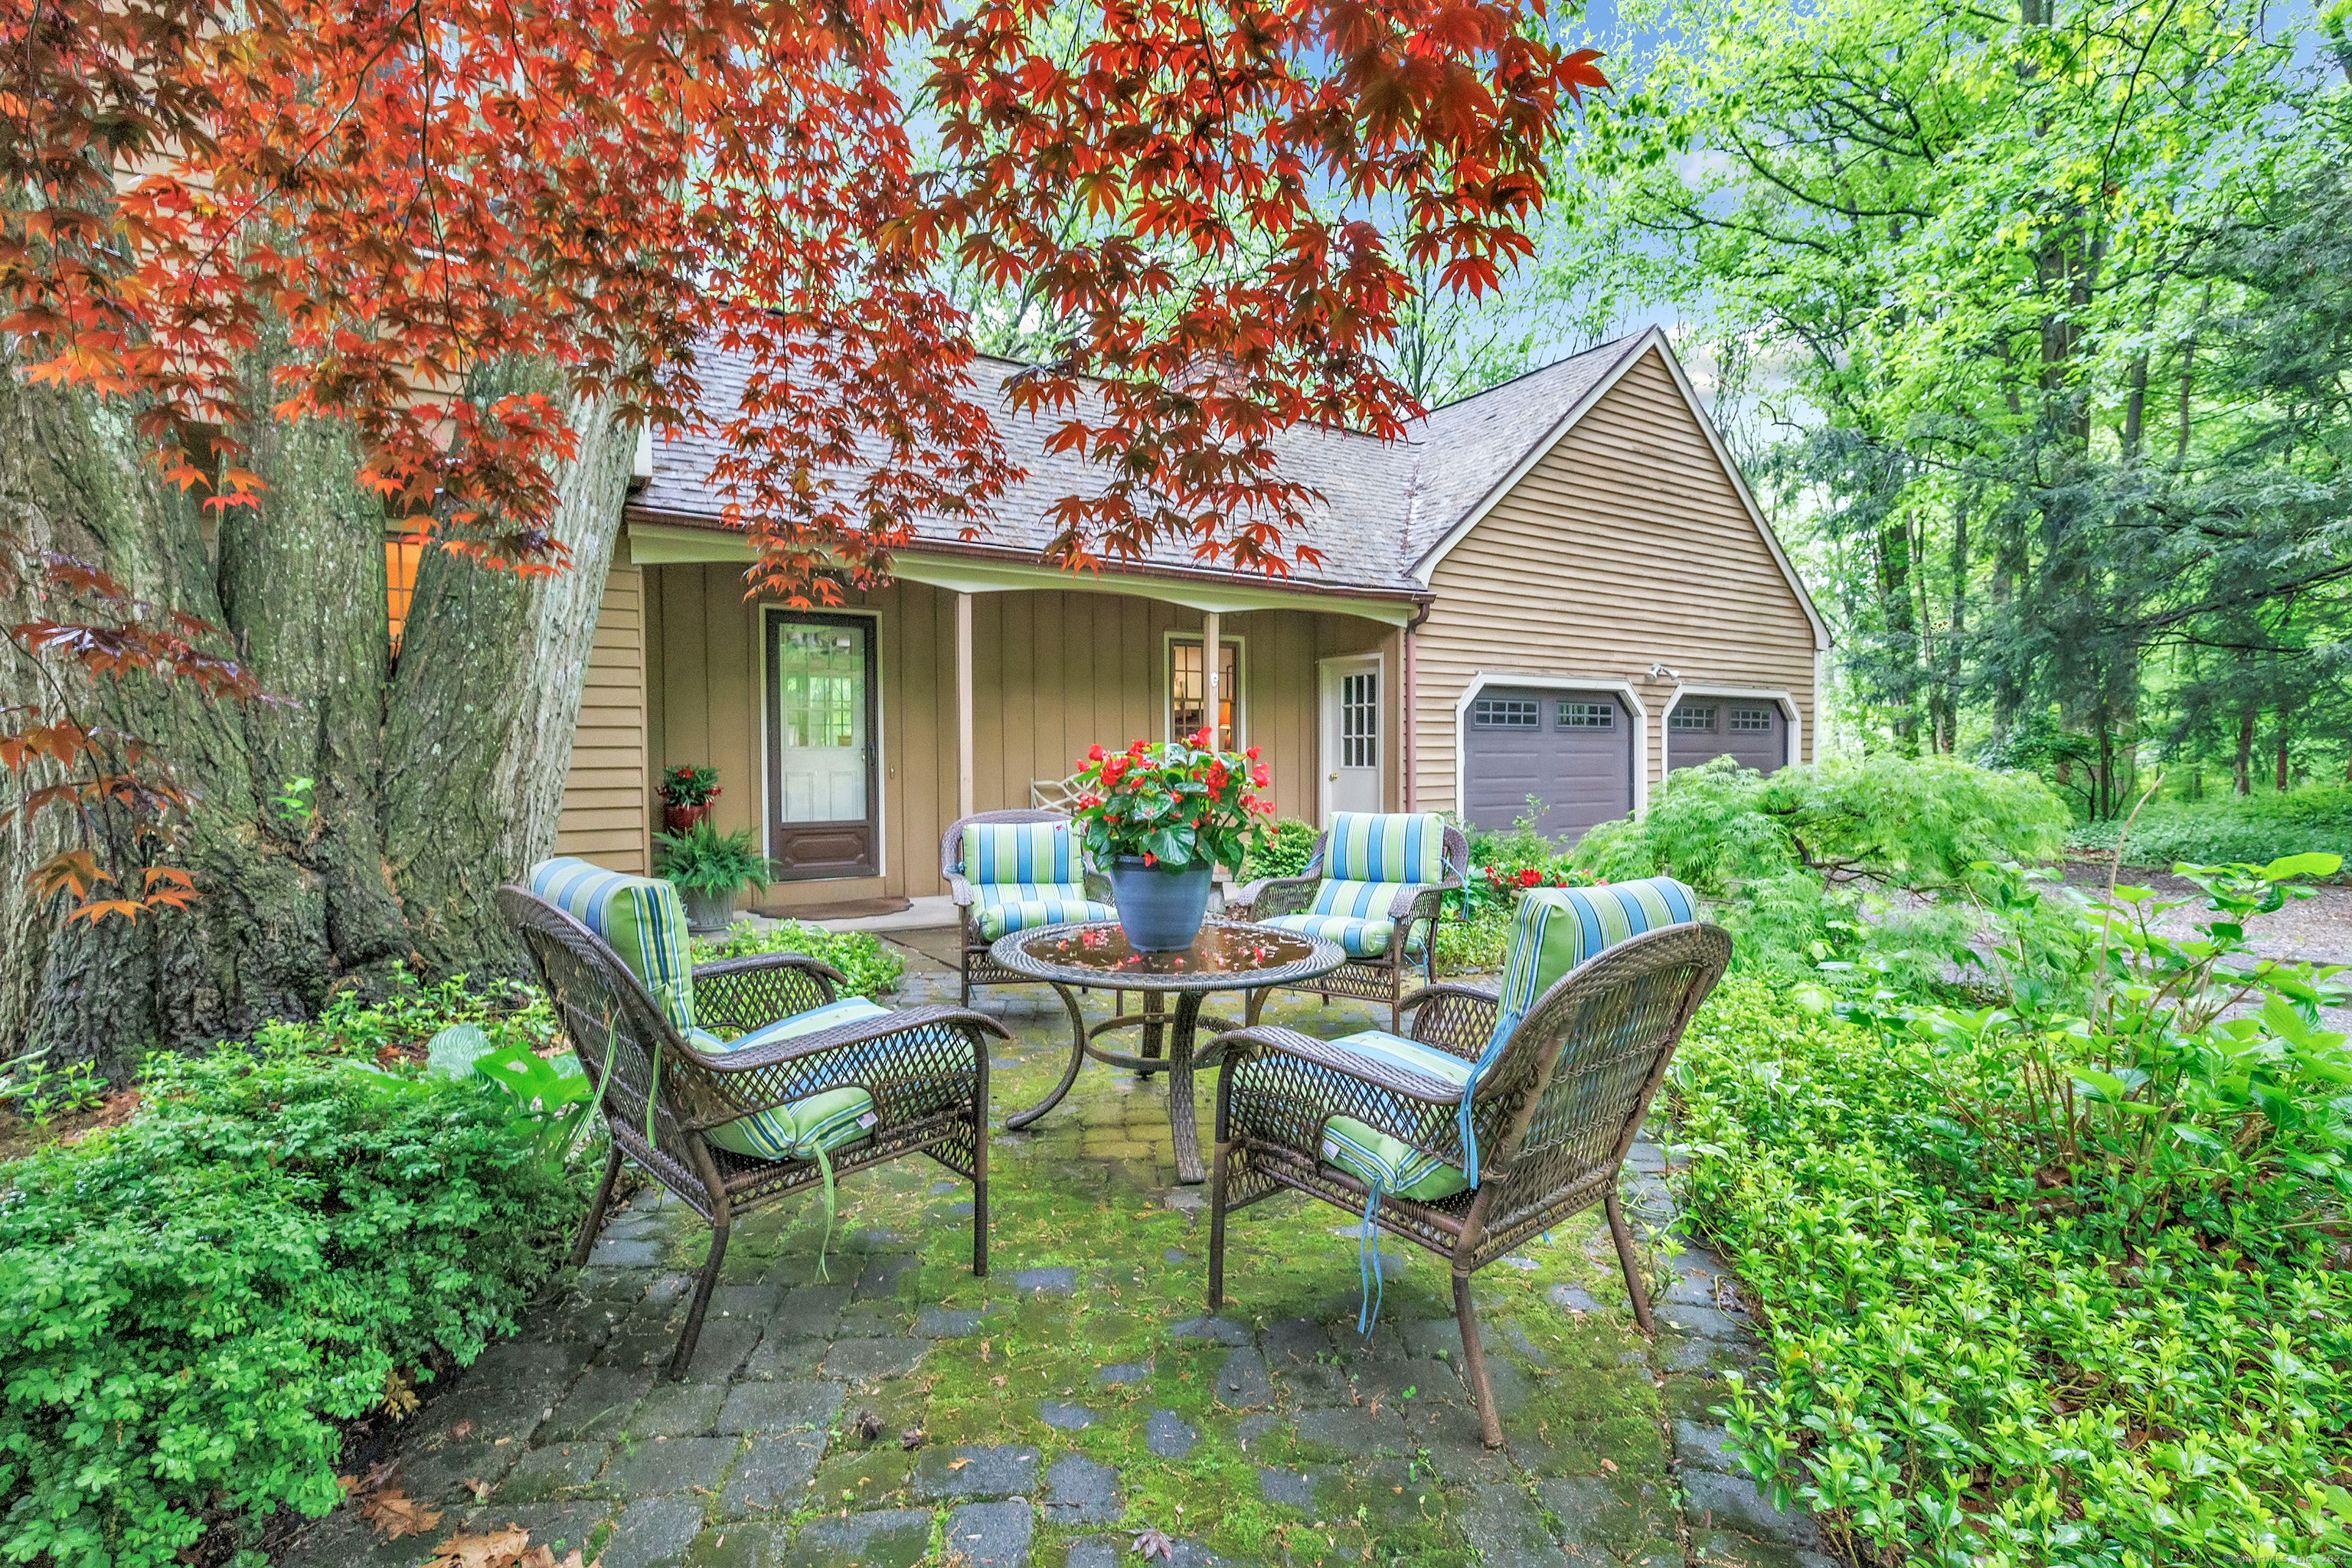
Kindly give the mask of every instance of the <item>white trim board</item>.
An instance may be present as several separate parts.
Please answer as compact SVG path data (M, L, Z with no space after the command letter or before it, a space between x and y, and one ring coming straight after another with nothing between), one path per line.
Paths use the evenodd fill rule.
M1465 821L1466 793L1466 717L1473 700L1488 685L1519 686L1549 690L1600 690L1617 696L1624 702L1633 720L1633 816L1638 818L1647 810L1650 773L1647 766L1648 710L1632 683L1620 679L1480 669L1472 676L1454 704L1454 816Z
M1414 563L1411 575L1424 587L1430 586L1435 568L1617 384L1650 349L1655 348L1718 462L1809 621L1817 652L1831 646L1831 635L1810 594L1763 512L1680 363L1663 328L1652 327L1633 340L1627 350L1527 453L1502 481L1491 489L1472 510Z

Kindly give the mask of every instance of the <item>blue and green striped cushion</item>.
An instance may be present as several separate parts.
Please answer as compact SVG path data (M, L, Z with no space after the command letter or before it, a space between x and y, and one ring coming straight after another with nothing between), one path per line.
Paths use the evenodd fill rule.
M1055 924L1112 920L1117 913L1111 906L1087 899L1082 885L1067 884L1055 886L982 887L976 889L975 921L982 938L992 942L1011 932Z
M1065 820L1031 823L967 823L962 830L963 877L977 888L995 886L1039 887L1078 884L1083 879L1070 824Z
M1319 883L1312 912L1322 915L1339 915L1360 920L1387 919L1389 910L1397 894L1412 884L1394 881L1367 881L1328 879Z
M1351 957L1376 957L1387 954L1395 923L1387 919L1367 920L1343 914L1305 913L1271 917L1260 923L1273 928L1335 942ZM1420 940L1417 934L1411 945L1417 952Z
M1433 884L1445 879L1444 820L1437 814L1370 814L1339 812L1334 815L1319 874L1329 881L1403 884Z
M529 884L531 893L560 909L602 938L632 972L682 1033L693 1028L691 963L686 914L676 889L668 881L613 872L574 858L556 858L531 867Z
M764 1159L812 1159L866 1135L873 1123L874 1101L865 1088L843 1086L711 1129L705 1135L712 1144L740 1154ZM694 1044L708 1054L719 1055L887 1015L888 1010L865 998L845 998L775 1022L727 1042L698 1031Z
M1520 894L1500 985L1496 1027L1486 1055L1493 1055L1545 990L1582 962L1632 936L1697 918L1696 901L1689 889L1673 879L1662 877L1591 888L1536 889Z
M1323 1159L1361 1180L1376 1194L1432 1201L1466 1190L1471 1184L1461 1169L1354 1118L1341 1115L1327 1120L1320 1145ZM1360 1031L1330 1043L1365 1059L1368 1065L1395 1065L1460 1087L1468 1083L1473 1065L1454 1055L1377 1029Z

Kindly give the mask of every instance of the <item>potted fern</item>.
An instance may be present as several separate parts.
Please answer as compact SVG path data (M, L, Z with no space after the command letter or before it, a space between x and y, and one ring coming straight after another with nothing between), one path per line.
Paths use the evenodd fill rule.
M687 909L690 931L700 935L726 931L741 889L763 887L773 879L771 861L754 848L753 833L749 827L724 833L707 818L694 822L680 832L656 835L661 875L677 888Z

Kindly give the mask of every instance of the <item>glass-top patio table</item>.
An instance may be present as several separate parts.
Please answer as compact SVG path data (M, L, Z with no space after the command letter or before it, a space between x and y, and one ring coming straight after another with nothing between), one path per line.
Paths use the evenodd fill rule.
M1170 1073L1169 1110L1180 1179L1190 1184L1204 1181L1192 1097L1192 1049L1202 1002L1213 991L1239 990L1247 993L1245 1025L1254 1025L1266 997L1274 988L1323 974L1341 966L1347 955L1335 942L1255 925L1206 921L1190 949L1170 952L1138 952L1115 921L1045 927L1008 934L992 945L989 958L1005 969L1054 985L1068 1012L1074 1030L1072 1054L1059 1084L1039 1102L1007 1118L1008 1128L1023 1128L1052 1110L1070 1089L1086 1058L1143 1073ZM1141 1014L1120 1014L1088 1028L1075 992L1087 988L1140 992L1145 1005ZM1115 1052L1094 1044L1096 1036L1128 1026L1142 1030L1140 1054ZM1177 999L1171 1017L1165 1003L1171 994Z

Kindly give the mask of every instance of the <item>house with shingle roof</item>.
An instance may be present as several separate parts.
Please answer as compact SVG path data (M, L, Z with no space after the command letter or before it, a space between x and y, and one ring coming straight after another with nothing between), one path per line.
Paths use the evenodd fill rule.
M1283 468L1321 494L1309 541L1323 559L1279 580L1200 565L1180 543L1127 568L1078 576L1042 563L1055 500L1092 488L1080 460L1044 451L1045 422L1005 416L999 435L1027 477L1000 501L985 537L967 542L945 521L894 559L895 582L818 614L745 596L750 546L709 480L716 448L691 438L655 444L627 503L572 755L557 848L618 868L649 868L662 772L689 763L720 770L719 826L753 828L781 873L760 906L797 911L940 893L937 847L949 823L978 810L1049 804L1088 746L1191 732L1213 711L1230 743L1261 747L1280 812L1320 822L1337 809L1442 810L1475 826L1503 826L1529 810L1563 843L1601 821L1639 811L1664 772L1725 753L1766 770L1811 756L1817 661L1828 631L1661 331L1610 342L1431 413L1399 443L1334 428L1295 431L1284 437ZM725 363L705 367L705 395L726 406L730 379ZM1008 379L1020 366L986 360L976 370Z

